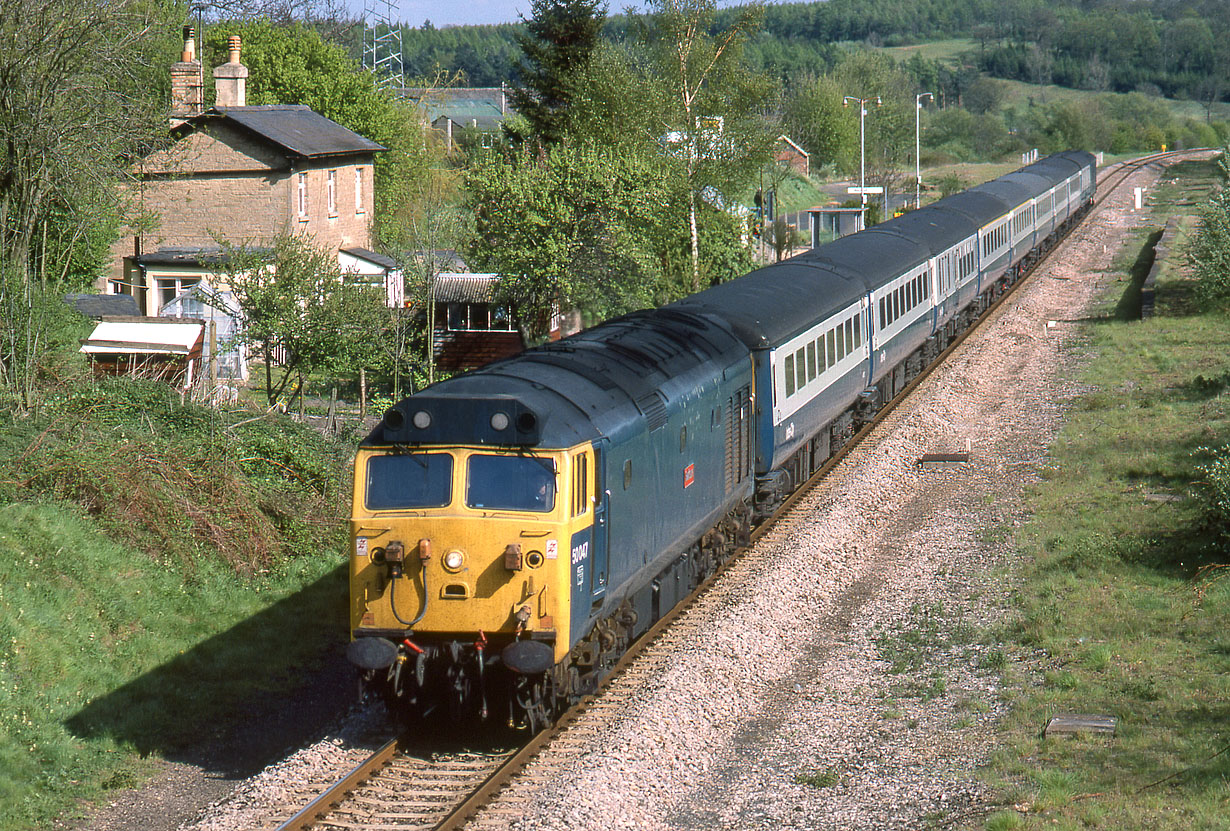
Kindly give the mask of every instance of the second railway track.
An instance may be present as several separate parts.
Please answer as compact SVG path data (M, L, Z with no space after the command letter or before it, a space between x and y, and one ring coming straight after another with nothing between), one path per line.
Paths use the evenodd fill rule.
M725 566L641 638L617 665L598 693L590 696L562 715L553 727L531 738L525 745L516 750L483 752L436 752L403 740L388 743L293 817L275 827L280 831L314 828L353 829L357 831L400 831L407 829L439 831L458 828L471 819L534 758L540 770L552 770L576 752L570 738L600 729L588 716L620 711L628 705L627 697L636 685L619 683L620 678L650 677L670 662L670 654L654 647L659 635L668 628L727 570ZM752 534L753 546L813 485L846 456L970 335L996 314L998 308L1065 244L1061 243L1040 259L1029 273L1019 279L929 366L925 369L865 427ZM1183 153L1159 153L1121 164L1105 172L1089 217L1135 171L1142 167L1182 157ZM503 828L522 808L515 800L478 819L479 827ZM750 549L743 549L732 558L731 564Z

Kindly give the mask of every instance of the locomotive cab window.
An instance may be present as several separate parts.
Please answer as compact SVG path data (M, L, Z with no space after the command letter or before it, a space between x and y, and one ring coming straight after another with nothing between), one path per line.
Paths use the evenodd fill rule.
M446 453L383 454L372 456L367 461L365 503L367 510L390 510L447 506L451 500L453 457Z
M470 457L468 463L466 505L471 508L538 512L545 513L554 509L556 489L554 466L552 460L529 457L476 454Z
M579 453L573 456L573 479L571 516L576 517L585 513L588 506L588 456L584 453Z

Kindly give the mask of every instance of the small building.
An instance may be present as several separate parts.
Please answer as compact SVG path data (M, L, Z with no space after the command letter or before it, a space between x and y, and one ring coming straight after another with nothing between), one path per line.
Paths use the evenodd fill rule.
M811 245L814 248L841 237L864 230L864 207L814 207L807 210L810 217Z
M503 119L513 112L509 104L508 90L504 85L500 87L478 88L404 88L400 90L399 96L419 106L427 123L442 134L446 150L452 152L462 132L467 130L488 133L497 131Z
M133 168L139 182L132 195L137 209L156 220L152 225L132 229L114 245L112 273L100 280L99 291L132 295L145 315L153 316L165 304L205 277L220 285L217 273L210 266L218 251L217 233L236 244L262 244L282 233L308 236L317 247L337 254L340 266L369 278L383 266L373 257L342 253L371 250L374 157L386 148L301 105L247 106L246 97L247 68L241 62L239 37L231 37L229 61L214 70L217 105L203 111L202 72L190 30L185 32L183 59L172 67L172 144L137 161ZM386 297L401 298L401 273L388 266L383 273Z
M524 345L520 332L515 327L511 307L494 301L494 292L499 276L492 274L473 274L440 272L433 279L430 295L434 316L431 329L432 351L437 369L453 372L476 368L523 351Z
M132 320L100 321L89 336L83 340L80 351L88 356L95 373L102 375L132 375L163 380L181 390L188 390L200 374L205 322L198 320L154 318L137 318Z
M774 152L774 159L786 165L800 175L805 177L809 176L809 154L800 146L785 135L778 136Z

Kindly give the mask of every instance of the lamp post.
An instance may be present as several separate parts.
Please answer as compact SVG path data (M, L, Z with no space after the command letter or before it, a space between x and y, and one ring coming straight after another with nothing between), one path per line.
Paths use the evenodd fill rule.
M915 149L916 171L916 209L921 207L921 178L920 155L920 117L923 98L929 98L934 101L933 93L925 92L916 95L916 145Z
M865 117L867 113L866 105L873 100L878 107L882 101L879 97L871 98L859 98L851 96L843 96L843 106L848 106L849 102L853 101L858 103L860 107L860 188L865 221L865 211L867 200L865 189Z

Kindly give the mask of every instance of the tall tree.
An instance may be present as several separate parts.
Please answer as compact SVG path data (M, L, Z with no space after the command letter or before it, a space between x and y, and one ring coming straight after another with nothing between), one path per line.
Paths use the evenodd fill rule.
M529 123L532 137L544 145L558 144L567 130L570 104L578 92L578 82L599 42L600 33L606 18L606 4L598 0L531 0L532 17L525 21L526 34L518 38L525 57L517 65L523 84L512 92L512 105Z
M613 154L588 144L568 143L536 154L524 149L511 159L494 153L470 172L467 184L476 219L476 233L467 250L468 262L501 275L499 294L515 306L518 326L529 341L545 335L553 308L577 308L595 320L653 304L661 272L660 252L667 219L657 207L672 200L668 162L658 154Z
M88 237L101 219L113 218L120 209L117 182L129 174L127 160L165 133L164 69L173 59L172 27L162 25L172 10L149 0L0 0L0 385L17 396L18 409L31 406L35 371L44 346L49 318L41 314L42 298L64 292L56 279L62 272L36 252L61 237L70 242Z
M702 194L714 189L731 193L750 183L757 170L769 158L772 140L763 116L771 98L771 83L766 76L751 71L743 59L742 44L757 30L764 13L759 3L742 7L728 27L713 34L716 0L649 0L650 20L641 37L656 56L657 67L670 93L664 133L668 143L685 164L690 192L687 208L690 242L692 291L700 290L700 249L697 213Z

